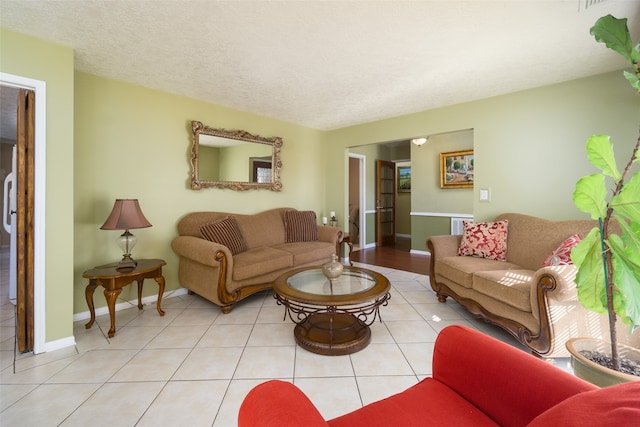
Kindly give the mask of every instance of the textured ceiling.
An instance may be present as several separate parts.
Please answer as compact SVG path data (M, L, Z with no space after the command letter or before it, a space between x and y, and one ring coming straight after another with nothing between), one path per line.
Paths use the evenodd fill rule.
M608 13L629 19L632 35L640 35L640 1L592 0L546 1L179 1L0 1L0 26L74 48L76 70L90 73L318 129L329 130L541 86L624 68L626 63L592 39L588 31L598 17Z

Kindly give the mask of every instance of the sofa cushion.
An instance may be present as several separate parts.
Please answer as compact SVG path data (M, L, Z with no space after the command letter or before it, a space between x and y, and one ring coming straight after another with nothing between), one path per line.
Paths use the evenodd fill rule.
M570 397L539 415L528 424L529 427L584 426L601 426L620 427L634 425L640 420L640 382L636 381L585 392Z
M293 255L288 252L270 247L261 247L250 249L233 257L233 280L238 281L262 275L285 268L289 268L293 267Z
M311 263L321 264L330 260L330 256L336 251L334 244L320 241L315 241L311 242L304 242L288 243L272 246L275 248L292 253L294 266L300 266Z
M438 276L442 276L452 281L457 283L466 288L471 289L473 282L473 274L480 271L506 270L513 269L520 269L520 266L506 262L491 260L476 257L454 256L439 259L435 261L435 266L434 270Z
M508 229L508 220L501 221L477 223L464 220L463 225L464 230L458 253L459 256L472 256L501 261L506 261Z
M206 224L200 227L200 232L203 238L226 246L231 252L234 255L238 254L247 250L246 243L237 223L236 219L232 216L228 216L228 217Z
M403 392L365 406L355 411L328 421L329 425L333 427L398 426L497 426L497 424L467 400L442 383L431 378L427 378Z
M283 218L284 212L283 208L270 210L250 215L236 215L239 226L246 240L248 249L264 246L272 246L278 244L284 243L285 239L284 224Z
M544 259L542 266L547 267L557 265L572 265L571 252L572 248L576 246L581 240L580 235L574 234L565 240Z
M533 272L529 270L515 270L481 271L474 274L472 288L478 292L491 297L508 305L526 312L531 312L531 302L530 300Z
M284 216L285 230L285 243L317 241L318 239L318 229L316 215L314 211L302 211L290 210L285 212Z
M533 270L539 269L545 258L569 236L576 234L586 236L593 227L598 225L597 221L589 220L551 221L527 215L512 213L507 213L497 216L493 221L504 220L509 220L507 260L528 269Z

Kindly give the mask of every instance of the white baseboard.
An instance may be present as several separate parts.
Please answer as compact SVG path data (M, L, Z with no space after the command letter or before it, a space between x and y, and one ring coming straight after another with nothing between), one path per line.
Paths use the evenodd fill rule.
M425 251L412 249L411 248L410 253L414 254L429 255L430 255L430 253L429 251Z
M49 352L69 347L75 346L76 342L74 336L64 338L48 342L45 343L45 347L44 351Z
M137 307L138 302L136 297L134 300L126 301L121 303L117 303L115 307L116 312L125 309L129 308L132 306ZM188 291L185 287L163 293L163 301L167 298L187 294ZM74 323L76 321L90 319L90 313L88 309L87 311L74 314L73 319ZM155 303L157 300L157 295L152 295L147 297L142 298L142 304L148 304ZM96 309L94 314L97 316L107 314L109 313L107 305Z

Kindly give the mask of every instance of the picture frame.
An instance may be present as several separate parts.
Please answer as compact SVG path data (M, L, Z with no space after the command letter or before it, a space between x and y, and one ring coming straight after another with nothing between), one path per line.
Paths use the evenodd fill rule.
M411 166L397 166L397 193L407 193L411 192Z
M440 188L444 189L459 188L473 188L474 184L474 151L472 150L465 150L440 153Z

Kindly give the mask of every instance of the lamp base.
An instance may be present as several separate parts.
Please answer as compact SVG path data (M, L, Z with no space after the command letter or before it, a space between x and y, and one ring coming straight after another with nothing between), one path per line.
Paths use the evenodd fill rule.
M125 255L121 261L118 264L116 268L118 270L122 270L133 269L137 266L137 262L130 257Z

